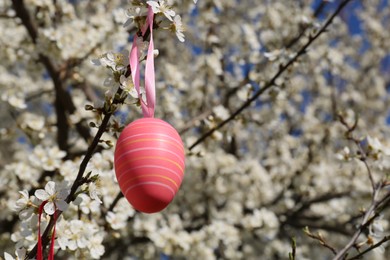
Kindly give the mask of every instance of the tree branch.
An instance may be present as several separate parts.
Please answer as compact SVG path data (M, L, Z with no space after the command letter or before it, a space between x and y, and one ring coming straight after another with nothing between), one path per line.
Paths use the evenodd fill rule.
M288 49L294 46L301 38L306 32L306 30L310 27L308 26L304 26L304 27L298 35L292 39L286 44L285 48ZM318 7L314 10L314 12L313 16L316 18L321 14L324 8L328 3L327 1L321 1L321 2Z
M61 78L61 74L58 68L54 64L50 58L42 54L38 55L39 60L44 66L51 78L53 82L56 95L56 99L54 105L56 109L58 134L57 139L60 149L67 151L67 141L69 124L66 115L67 110L71 115L77 110L69 93L65 91L63 81L65 80ZM26 29L32 41L35 45L37 44L38 30L32 18L27 9L23 0L12 0L12 6L16 13L16 16L20 18L22 23ZM90 138L89 128L81 122L76 124L76 128L82 137L88 142Z
M106 130L110 118L115 111L111 109L107 112L106 112L102 122L91 144L88 148L87 152L81 163L77 176L72 185L69 194L65 200L68 204L75 199L74 196L78 188L84 183L83 176L85 172L87 166L93 154L99 143L100 138ZM49 223L44 232L42 236L42 245L44 249L47 246L50 240L49 235L55 223L52 216ZM34 258L37 252L38 244L36 244L34 248L26 255L26 259ZM115 98L112 104L111 103L111 108L121 101ZM120 96L122 93L122 89L119 87L117 93L113 96ZM57 217L59 217L63 212L57 209Z
M350 194L350 192L348 191L343 191L345 192L333 193L328 193L324 194L312 199L301 203L301 206L296 210L290 214L288 214L292 217L298 216L299 214L303 212L311 206L312 204L325 202L335 199L341 198Z
M191 150L202 142L216 131L232 120L238 115L251 105L257 98L270 88L274 86L275 82L290 66L296 62L299 57L306 53L307 49L321 34L325 32L328 27L334 19L340 12L351 0L343 0L334 12L320 29L314 36L309 36L307 43L303 46L301 48L286 64L280 66L279 70L264 86L264 87L259 90L249 99L245 102L235 111L226 119L220 123L216 126L205 133L196 141L188 149Z

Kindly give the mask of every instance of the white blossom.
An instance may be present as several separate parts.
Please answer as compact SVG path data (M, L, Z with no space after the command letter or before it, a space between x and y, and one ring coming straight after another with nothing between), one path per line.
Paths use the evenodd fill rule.
M103 233L101 232L93 235L90 241L90 243L88 247L90 251L90 253L93 259L100 259L100 257L104 254L105 250L104 246L102 244L104 237Z
M20 260L25 259L26 255L26 249L24 248L19 248L17 249L16 249L15 253L16 257L14 258L13 256L6 252L4 252L4 256L5 260Z
M183 42L185 41L184 34L184 28L183 24L181 20L181 16L177 15L176 15L173 20L172 29L176 34L176 35L179 40L179 41Z
M125 49L121 52L108 52L102 55L100 58L91 60L91 62L95 65L99 66L103 66L109 68L113 71L122 71L126 69L129 64L129 51Z
M133 7L131 7L126 10L125 13L127 20L124 22L123 27L128 27L139 17L143 15L143 13L141 7L137 6Z
M100 200L99 195L100 193L98 188L94 182L90 182L92 183L89 183L88 188L89 195L92 199L98 201L96 202L102 203L101 198Z
M264 55L268 60L273 61L275 60L282 54L283 50L277 49L275 50L274 50L270 52L265 52Z
M175 12L167 5L165 0L159 0L157 1L147 1L147 4L152 7L152 9L155 14L159 13L163 13L170 21L172 21L174 16L175 16Z
M126 226L128 217L126 214L116 213L109 211L111 212L108 212L106 217L107 221L111 226L114 230L118 230L123 228Z
M376 154L382 152L382 145L378 138L369 136L367 136L367 140L369 148L372 152Z
M80 194L78 197L82 200L80 204L79 205L81 210L84 214L95 213L99 212L100 208L101 201L93 200L87 195L85 194Z
M35 196L42 201L47 201L47 202L44 206L44 210L47 214L51 215L54 214L55 210L58 209L62 211L64 211L67 209L68 205L65 201L66 198L69 193L70 192L66 189L61 189L57 190L57 186L58 186L55 182L51 181L50 181L45 185L45 189L39 189L35 191Z
M90 237L90 230L88 230L88 225L85 225L84 221L78 220L71 220L69 229L70 233L69 236L70 234L69 240L67 246L70 250L75 250L78 248L86 248L88 244L88 240Z
M20 109L26 109L27 107L27 106L23 98L21 98L15 95L11 95L8 99L9 104L14 107Z
M23 196L15 202L15 211L17 211L19 212L19 216L20 218L25 220L31 217L34 211L33 203L32 201L32 197L30 197L27 190L19 191L19 193Z
M39 145L35 147L33 154L30 155L29 158L33 165L37 167L42 167L44 170L49 171L53 171L58 168L59 168L61 164L62 158L64 158L66 154L64 151L59 150L57 146L56 146L49 148L43 147Z
M213 109L213 113L214 112L216 117L222 120L224 120L229 117L229 112L224 106L220 105L218 106L217 106Z
M121 75L120 80L120 87L126 92L133 98L138 98L138 93L135 88L134 84L131 77L127 77L127 78L123 75Z
M351 159L351 155L350 150L348 147L344 147L343 150L336 154L336 158L343 161L349 161Z

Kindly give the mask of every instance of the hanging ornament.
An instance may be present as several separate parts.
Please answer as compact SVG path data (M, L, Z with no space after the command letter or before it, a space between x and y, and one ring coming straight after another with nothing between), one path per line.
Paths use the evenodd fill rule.
M184 175L185 159L183 144L178 132L169 124L163 120L154 118L155 98L155 89L153 27L153 19L154 13L149 6L146 24L142 31L143 36L148 28L150 29L150 39L145 68L145 91L146 97L144 101L141 95L139 83L140 79L139 54L137 43L138 36L135 35L132 48L130 54L130 65L132 73L132 78L140 99L144 118L136 120L127 126L122 132L117 142L114 157L114 164L117 181L122 192L131 205L137 210L146 213L153 213L161 211L172 201L180 186Z
M185 164L184 160L184 151L181 139L176 130L170 125L162 120L153 118L142 118L133 122L124 129L118 140L115 152L115 169L118 182L122 192L133 207L138 210L147 213L151 213L161 211L172 201L180 186L183 178Z

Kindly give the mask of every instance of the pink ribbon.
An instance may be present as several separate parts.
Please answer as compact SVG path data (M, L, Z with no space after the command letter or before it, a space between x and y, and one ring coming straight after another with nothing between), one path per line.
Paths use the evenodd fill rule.
M44 206L48 203L47 199L46 201L43 201L39 208L38 215L39 215L38 222L38 241L37 256L37 260L43 260L43 256L42 239L40 230L41 224L41 218L44 208ZM54 248L55 240L56 226L57 216L58 218L57 212L57 208L55 204L54 203L55 208L54 217L54 224L53 231L51 239L50 247L49 251L48 260L54 260Z
M133 43L129 58L130 62L130 66L134 85L139 97L144 118L145 117L154 117L155 101L155 82L154 61L154 57L153 50L154 52L153 31L153 20L154 14L151 7L149 7L145 26L142 29L142 36L144 36L148 26L150 30L150 40L148 49L146 62L145 69L145 85L146 103L142 98L140 90L140 67L139 60L140 56L139 49L137 42L138 37L137 34L134 37Z

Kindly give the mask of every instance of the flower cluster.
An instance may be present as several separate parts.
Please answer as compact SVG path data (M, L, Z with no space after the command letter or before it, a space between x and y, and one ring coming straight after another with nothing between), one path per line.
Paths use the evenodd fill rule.
M102 246L102 242L104 237L104 233L95 222L90 222L83 220L79 220L76 219L68 221L63 220L58 223L58 235L57 241L58 245L61 250L69 249L71 251L82 250L88 252L89 258L98 259L104 254L104 247Z
M37 245L39 210L42 234L58 209L62 213L57 220L54 246L56 257L63 259L156 259L165 257L179 259L284 259L291 250L291 237L297 237L296 259L316 259L334 256L301 230L307 226L315 237L339 252L351 241L355 232L360 234L352 244L370 259L386 260L390 249L386 240L389 234L389 186L390 155L388 54L390 39L388 28L389 5L379 0L366 1L345 7L360 25L357 34L344 16L339 14L321 35L312 41L324 21L323 16L332 12L339 1L324 1L314 6L307 1L211 0L192 1L166 0L146 1L132 0L129 5L120 0L72 1L29 0L25 1L3 1L0 5L0 89L0 238L0 251L5 259L35 258L29 253ZM186 168L183 183L173 202L162 212L148 215L135 211L121 194L114 173L114 147L121 130L130 122L140 117L139 96L132 81L128 58L134 34L144 28L148 7L154 12L154 40L158 57L155 61L157 102L156 116L170 122L180 133L186 150ZM138 41L140 62L143 67L149 37L148 33ZM28 21L22 17L15 7L23 8L29 15ZM297 60L291 60L309 42L309 46ZM350 248L347 257L354 257L355 249ZM92 138L104 131L98 142ZM213 132L195 145L198 139ZM230 121L218 128L225 119ZM75 181L84 168L83 176ZM363 222L365 214L369 222Z
M134 22L139 28L142 18L146 16L146 8L148 5L157 16L162 15L169 21L170 25L168 28L175 33L180 42L185 42L184 35L184 27L181 18L181 16L176 14L171 4L173 1L159 0L146 1L147 6L142 3L138 1L133 1L132 6L126 10L126 15L127 19L122 26L129 27ZM193 2L196 4L196 1Z

